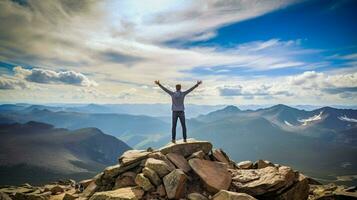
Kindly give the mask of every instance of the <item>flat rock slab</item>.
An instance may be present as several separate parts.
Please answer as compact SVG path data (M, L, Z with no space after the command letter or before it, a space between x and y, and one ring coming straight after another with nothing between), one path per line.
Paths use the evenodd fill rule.
M130 165L134 163L136 163L142 160L147 158L147 157L151 152L146 151L142 150L128 150L122 154L119 159L119 163L121 166L125 166Z
M141 189L137 187L128 187L124 188L121 188L116 190L100 192L95 193L89 200L137 200L141 199L144 194L144 191Z
M238 193L225 190L221 190L221 191L214 195L212 199L213 200L257 200L257 199L247 194L243 193Z
M208 154L212 149L212 145L210 142L206 141L198 141L191 139L186 142L183 142L171 143L160 149L159 151L164 154L172 153L176 153L186 157L190 155L195 152L202 150L205 154Z
M228 165L220 162L217 162L213 161L198 159L199 158L189 159L189 164L195 173L199 176L206 186L208 191L211 192L215 193L221 190L227 190L229 187L231 183L231 175L228 171L227 166Z
M186 159L182 155L175 153L169 153L165 155L167 156L167 158L178 168L183 170L186 173L190 171L191 169L191 168L188 163Z
M278 168L269 166L261 169L239 169L232 172L233 180L233 184L238 192L243 192L249 194L253 196L259 196L270 193L280 191L290 186L294 183L295 177L295 172L289 167L283 166Z
M252 161L241 161L243 162L240 162L236 165L240 168L238 169L252 169L254 164L253 163Z

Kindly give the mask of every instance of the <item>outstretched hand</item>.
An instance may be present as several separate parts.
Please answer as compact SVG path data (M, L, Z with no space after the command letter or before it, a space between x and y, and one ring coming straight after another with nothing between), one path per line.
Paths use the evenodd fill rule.
M155 80L154 83L158 85L160 84L160 81L159 80Z
M197 85L199 85L203 83L201 82L203 81L199 80L197 81Z

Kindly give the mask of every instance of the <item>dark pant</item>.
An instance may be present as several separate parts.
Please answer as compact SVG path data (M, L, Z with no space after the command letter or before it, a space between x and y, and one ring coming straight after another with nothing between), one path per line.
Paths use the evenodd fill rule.
M183 137L186 141L186 128L185 119L185 115L184 111L173 111L172 114L172 140L175 140L176 138L176 131L177 119L179 118L181 123L182 129Z

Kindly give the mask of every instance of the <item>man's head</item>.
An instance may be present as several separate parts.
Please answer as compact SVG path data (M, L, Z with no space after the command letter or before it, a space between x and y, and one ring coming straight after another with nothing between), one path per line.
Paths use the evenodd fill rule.
M177 84L176 86L176 90L179 91L181 90L181 84Z

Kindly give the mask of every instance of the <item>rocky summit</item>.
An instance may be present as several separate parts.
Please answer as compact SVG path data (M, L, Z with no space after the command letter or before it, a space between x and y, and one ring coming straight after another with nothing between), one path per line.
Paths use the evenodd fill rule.
M151 199L224 200L253 200L257 199L270 200L322 200L345 199L357 199L356 187L349 188L332 184L323 185L288 166L283 166L266 160L233 162L222 149L213 149L211 142L190 139L186 142L179 141L175 144L171 144L156 150L150 148L146 150L129 150L119 157L117 165L107 167L105 170L91 179L84 180L77 183L73 180L56 182L41 187L37 187L26 184L19 186L4 186L0 188L0 200L72 200L76 199L85 200L128 200Z

